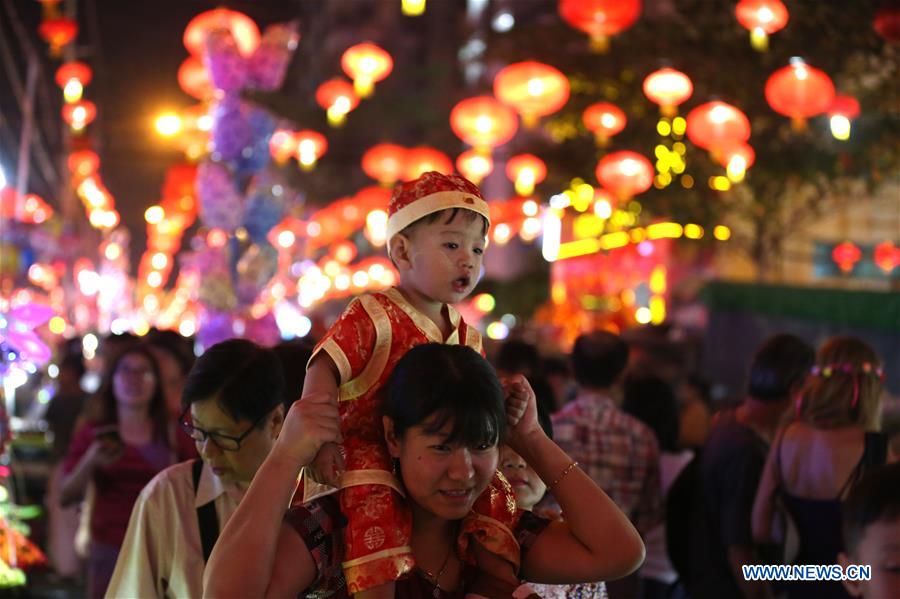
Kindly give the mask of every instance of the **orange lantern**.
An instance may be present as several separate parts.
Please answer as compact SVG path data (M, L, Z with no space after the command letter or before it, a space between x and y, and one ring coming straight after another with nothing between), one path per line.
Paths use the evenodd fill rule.
M269 145L270 154L278 165L284 165L292 156L297 155L299 142L294 132L286 129L277 129L270 138ZM317 155L313 161L318 158Z
M900 248L895 247L891 241L885 241L875 246L873 253L873 260L878 267L886 274L890 274L894 268L900 266Z
M99 167L100 161L98 155L94 152L90 150L80 150L70 154L67 161L68 167L73 176L77 179L83 179L88 177L95 173Z
M540 117L554 113L563 107L568 100L570 91L568 79L561 71L549 65L533 61L513 63L502 69L495 77L493 87L496 98L515 109L521 116L526 127L533 127Z
M82 131L85 127L93 121L96 115L96 107L93 102L85 100L80 101L64 105L62 109L62 116L65 122L70 125L71 129L76 132Z
M825 112L831 106L835 96L835 88L829 76L821 70L808 66L802 59L792 58L789 65L774 72L767 81L765 87L765 97L773 110L792 119L792 125L795 130L803 130L806 126L805 119Z
M701 148L713 151L718 147L735 142L746 142L750 136L750 124L745 114L740 110L733 106L721 101L713 101L701 105L693 109L687 116L687 134L692 143Z
M598 163L595 174L598 180L603 187L613 193L619 200L624 200L648 190L653 183L654 169L649 160L641 154L631 151L617 151L604 156Z
M453 173L453 164L450 158L442 152L433 148L425 146L422 146L410 149L406 152L405 167L403 178L407 181L414 180L426 172L435 171L448 175Z
M92 71L89 66L81 62L75 61L65 63L56 71L56 81L59 87L63 89L66 102L76 102L81 99L83 88L92 80Z
M70 43L76 36L78 32L78 24L72 19L60 17L56 18L45 19L39 26L38 32L42 39L46 41L50 47L51 56L56 57L60 56L62 48Z
M735 9L737 19L741 25L750 31L752 46L759 51L764 51L768 49L768 35L778 31L785 27L789 19L789 15L786 6L779 0L740 0Z
M755 163L755 152L750 145L744 142L733 142L716 149L716 157L722 166L726 168L727 174L729 179L736 182L743 179L747 169Z
M206 38L209 32L219 29L226 29L231 33L241 54L245 56L251 55L260 44L260 32L255 22L249 17L242 13L223 8L218 8L198 14L190 21L185 29L183 40L184 45L191 54L197 57L202 57L206 50Z
M520 154L510 158L506 166L506 173L510 180L514 182L517 193L521 196L529 196L533 193L535 185L539 184L546 178L547 172L546 164L539 158L531 154Z
M457 169L464 177L477 185L487 176L493 171L494 165L493 160L490 155L486 155L474 150L467 150L459 155L456 162Z
M612 103L594 103L586 109L583 114L583 121L587 129L594 134L597 145L604 148L608 143L610 138L621 131L625 127L627 120L624 112Z
M646 77L643 83L643 92L651 101L659 105L662 114L668 117L674 116L677 112L677 107L691 96L693 92L693 86L691 80L686 74L671 68L666 67L655 71Z
M886 41L892 43L900 42L900 7L888 5L884 5L876 14L873 21L873 26L877 33Z
M846 140L850 138L851 121L860 115L860 106L858 101L854 97L843 95L836 95L832 103L827 112L830 117L830 126L833 136L840 140Z
M375 145L365 152L362 158L362 170L370 177L376 180L383 185L390 186L397 182L403 175L406 169L407 149L399 145L383 143Z
M353 81L355 90L359 96L365 98L372 94L375 83L387 77L393 69L393 61L390 55L383 49L372 43L363 43L348 48L341 57L341 64L344 71Z
M328 146L326 138L321 134L312 130L301 130L294 134L297 145L297 155L298 161L302 169L306 171L312 170L318 160L326 151Z
M350 83L340 78L334 78L320 85L316 93L316 100L321 107L326 110L329 124L335 127L342 125L348 113L357 107L359 103L359 97Z
M209 72L199 58L192 56L184 61L179 68L177 76L179 85L184 92L193 97L200 100L204 100L210 98L215 91L211 81Z
M515 112L511 109L490 96L480 96L462 100L452 110L450 116L451 127L456 135L463 141L482 153L490 153L491 149L507 142L515 135L518 125Z
M609 46L608 37L616 34L632 26L640 16L641 10L641 0L559 0L558 10L560 15L569 25L586 33L591 37L591 46L594 51L605 52Z
M842 272L847 273L853 270L856 263L860 260L862 253L860 249L853 243L846 241L834 247L832 251L832 259L838 266Z

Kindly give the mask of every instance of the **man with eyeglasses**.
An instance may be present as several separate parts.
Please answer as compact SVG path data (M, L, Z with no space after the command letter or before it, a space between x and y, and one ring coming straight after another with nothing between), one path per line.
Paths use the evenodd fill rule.
M269 452L281 428L284 416L283 397L284 379L281 365L275 352L245 340L233 339L215 345L199 358L188 375L182 396L182 426L195 443L201 459L180 463L161 472L143 490L134 507L125 538L106 597L201 597L204 567L218 534L237 507L257 470Z

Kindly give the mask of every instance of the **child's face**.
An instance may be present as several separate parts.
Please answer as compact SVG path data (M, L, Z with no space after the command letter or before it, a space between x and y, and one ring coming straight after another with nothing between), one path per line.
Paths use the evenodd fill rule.
M527 465L523 458L507 446L503 446L500 451L500 470L510 483L516 496L518 508L530 510L543 498L546 491L546 485L531 467Z
M852 596L868 598L900 597L900 518L893 520L882 520L874 522L866 528L853 556L849 559L844 553L840 554L841 565L846 567L848 563L871 566L871 580L858 582L845 580L844 586Z
M446 216L431 223L418 223L409 234L408 269L403 274L404 283L413 287L415 291L434 301L449 304L457 303L469 295L477 283L482 265L485 242L482 217L473 218L461 209L449 223Z

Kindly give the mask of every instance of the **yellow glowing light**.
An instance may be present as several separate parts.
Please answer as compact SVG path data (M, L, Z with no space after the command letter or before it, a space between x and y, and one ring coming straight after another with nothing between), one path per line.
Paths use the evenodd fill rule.
M723 176L716 176L710 178L709 183L710 188L720 191L725 191L729 190L731 186L731 182L727 177Z
M426 5L426 0L402 0L401 9L404 16L419 16L424 13Z
M475 308L483 313L490 313L496 308L496 302L495 297L488 293L481 293L473 299Z
M350 286L351 282L351 277L344 273L343 273L334 278L334 285L337 290L343 291L347 290Z
M652 270L649 282L649 287L653 294L661 295L665 293L667 283L666 279L667 275L667 268L663 265L658 265Z
M699 239L703 237L704 231L702 227L696 224L690 223L692 224L686 224L683 229L684 236L689 239Z
M541 223L540 219L533 217L529 217L524 220L520 231L520 236L524 242L532 241L538 237L541 231Z
M145 211L144 216L147 223L152 224L157 224L161 222L165 217L165 211L161 206L155 205L150 207Z
M677 223L667 222L655 223L647 226L646 229L648 238L652 240L667 238L677 238L681 237L683 233L683 229L681 225Z
M653 295L650 299L649 304L650 318L650 322L654 324L661 324L666 319L666 303L664 297L657 295Z
M326 275L333 278L337 277L341 270L341 265L335 260L329 260L324 266L323 270Z
M296 238L295 234L289 230L284 230L279 233L277 237L277 242L280 247L286 249L291 247L295 244Z
M150 327L149 323L145 320L140 320L134 324L133 329L134 334L140 337L147 335L149 333Z
M672 127L667 119L660 119L657 124L657 131L659 135L664 137L669 136L672 132Z
M539 207L537 203L533 200L528 200L522 203L522 208L523 214L529 217L533 217L537 216L539 211Z
M684 175L681 179L682 186L686 189L691 189L694 184L694 178L690 175Z
M573 231L576 238L583 239L596 237L601 234L605 222L594 214L586 213L578 216L574 221L573 226Z
M509 333L509 329L507 325L500 321L496 321L489 324L486 329L486 332L489 338L496 340L506 339Z
M638 323L643 324L647 324L651 322L652 317L651 310L647 307L639 307L635 312L635 319Z
M600 239L600 247L605 250L608 250L626 246L629 242L630 236L627 232L623 231L611 233L602 236Z
M621 292L621 300L622 304L626 306L631 306L635 304L636 298L635 292L631 289L626 289Z
M838 140L846 141L850 137L851 129L851 122L845 115L833 115L830 119L830 126L832 134Z
M675 142L672 149L677 155L683 156L686 151L686 147L684 143L680 142Z
M512 232L508 224L502 223L496 226L493 231L493 239L497 244L502 245L506 244L510 239L512 235Z
M59 316L55 316L49 320L48 326L49 330L54 334L60 335L64 333L67 325L65 320Z
M515 188L517 193L521 196L528 196L532 194L534 190L536 178L536 173L534 169L530 168L523 168L518 175L515 182Z
M558 305L564 303L567 298L567 291L564 283L560 281L557 281L552 284L551 289L551 299L553 303Z
M642 228L635 228L630 231L630 235L632 243L639 243L643 241L646 237L646 231Z
M355 287L364 288L369 284L370 278L367 272L362 270L355 272L352 276L352 283Z
M731 236L731 231L728 226L720 225L716 225L713 230L713 234L715 238L720 241L727 241Z
M155 122L155 126L157 133L164 137L173 137L182 131L183 125L181 117L177 114L173 112L166 112L157 117Z
M165 269L168 263L168 258L165 253L160 252L156 252L151 258L151 265L154 269L159 270Z
M71 79L65 84L63 92L65 101L68 103L73 103L77 102L82 98L83 92L83 85L76 79Z
M157 271L151 271L147 277L147 282L149 286L156 288L161 286L163 282L163 278L161 273Z
M122 249L120 245L116 243L108 243L105 248L104 255L107 260L114 261L118 259L122 254Z
M595 192L594 188L589 184L583 183L574 188L574 199L572 202L573 207L580 212L586 212L594 200Z
M196 326L193 320L182 320L178 328L180 334L185 337L189 337L193 335L196 331Z
M599 239L584 239L582 240L565 243L560 245L556 259L559 260L581 256L597 253L601 248Z
M545 211L543 226L542 255L545 260L549 262L555 261L558 257L561 239L561 220L558 214L553 210Z
M673 118L672 127L673 134L677 136L683 136L686 130L686 120L682 117L679 116L674 119Z

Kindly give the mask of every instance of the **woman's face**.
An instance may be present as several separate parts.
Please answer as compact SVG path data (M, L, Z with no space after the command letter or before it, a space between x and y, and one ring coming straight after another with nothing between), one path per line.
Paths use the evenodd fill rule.
M472 448L456 443L447 443L447 439L453 428L453 423L449 422L436 433L425 432L431 419L408 429L401 440L395 437L391 420L385 417L385 431L391 456L399 459L401 474L408 495L419 507L435 515L448 520L457 520L466 516L481 493L485 490L492 479L498 465L498 449L496 445L484 445Z
M149 358L140 353L129 353L118 362L113 377L113 391L117 404L131 408L148 408L159 384L155 375L153 365Z
M546 492L547 487L537 474L525 461L521 456L507 446L503 446L500 450L500 470L512 487L516 497L518 507L530 511L543 497Z
M186 378L176 357L169 351L161 348L151 346L149 349L155 356L159 365L162 386L168 414L173 418L177 418L181 411L181 396Z
M249 485L253 477L269 453L280 431L283 420L283 412L280 406L263 419L262 426L254 428L241 440L239 449L232 451L223 450L215 442L215 437L208 436L204 441L195 441L195 445L203 460L224 483L234 483L244 486ZM252 428L252 423L245 420L236 421L223 410L213 398L192 403L189 417L195 427L207 432L237 438Z

